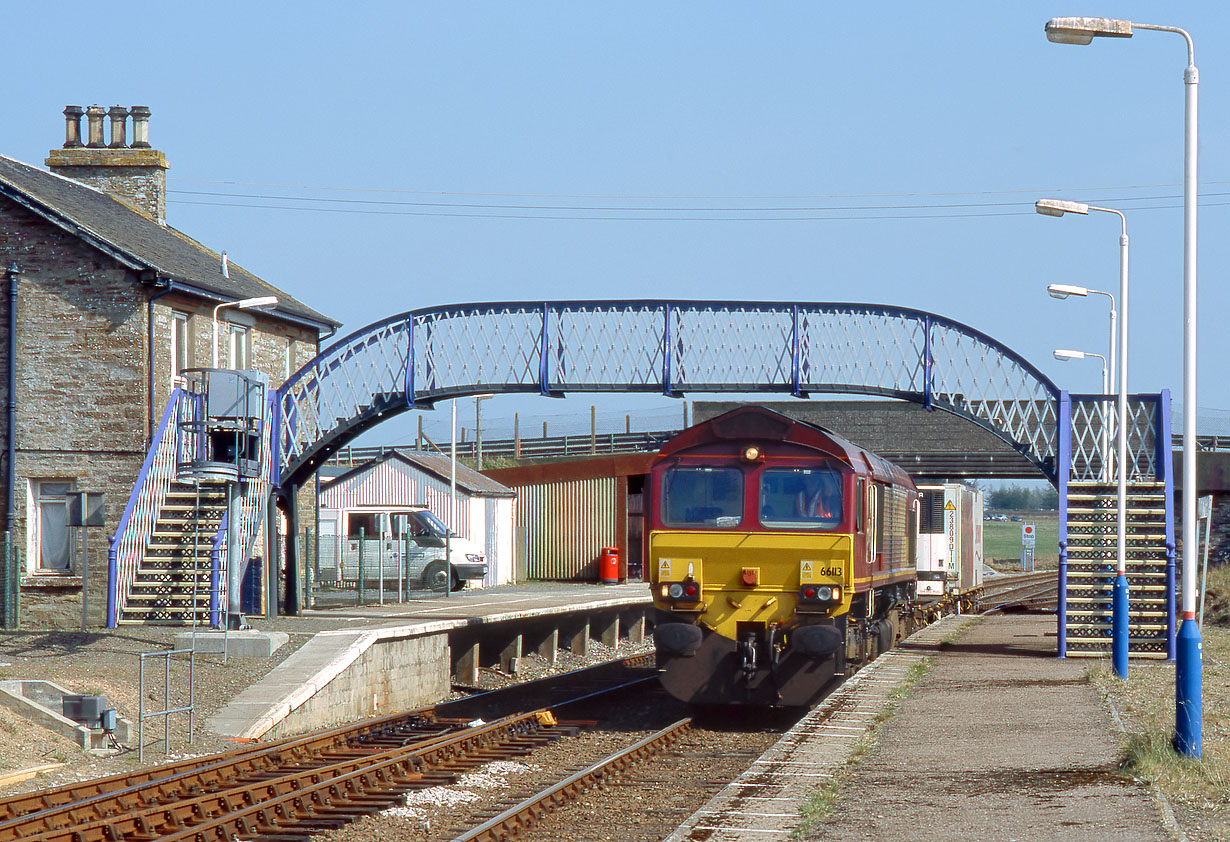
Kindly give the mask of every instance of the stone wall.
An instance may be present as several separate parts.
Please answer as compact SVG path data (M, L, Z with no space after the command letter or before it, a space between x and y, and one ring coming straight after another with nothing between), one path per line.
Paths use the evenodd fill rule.
M159 290L141 281L134 272L78 238L14 203L0 200L0 270L15 260L21 270L17 306L17 386L14 544L22 553L21 625L72 627L80 623L81 585L79 549L75 550L72 574L40 573L35 494L38 481L63 480L77 490L100 491L106 495L106 525L88 530L90 626L104 624L108 538L116 530L148 448L150 434L164 410L172 386L171 355L172 313L177 309L190 315L190 365L211 365L212 303L174 292L149 300ZM250 365L267 373L273 388L316 353L316 333L249 311L232 317L250 328ZM8 294L0 289L0 408L7 407ZM0 409L0 459L10 434ZM5 487L0 481L0 512L6 511ZM224 327L219 342L229 339Z

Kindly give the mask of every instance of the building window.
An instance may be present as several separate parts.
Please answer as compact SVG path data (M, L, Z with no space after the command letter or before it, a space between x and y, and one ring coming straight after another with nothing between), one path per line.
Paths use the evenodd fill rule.
M250 336L248 326L232 324L231 328L230 347L230 369L249 369Z
M180 385L180 377L183 371L191 365L189 357L189 327L190 323L188 314L173 311L172 316L171 349L171 374L174 385Z
M34 482L36 516L35 521L35 557L38 561L37 573L71 574L71 549L70 534L67 524L67 495L73 488L73 482L62 480L42 480Z

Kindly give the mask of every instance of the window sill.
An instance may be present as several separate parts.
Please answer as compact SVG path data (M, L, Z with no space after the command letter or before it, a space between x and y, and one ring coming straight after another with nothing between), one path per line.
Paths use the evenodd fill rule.
M48 573L41 573L21 577L20 587L24 589L80 589L83 584L82 577L77 575Z

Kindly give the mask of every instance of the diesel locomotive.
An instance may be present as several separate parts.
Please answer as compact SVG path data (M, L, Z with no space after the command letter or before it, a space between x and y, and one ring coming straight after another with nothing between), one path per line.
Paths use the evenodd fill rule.
M665 444L651 468L647 565L656 609L655 648L662 684L675 697L692 704L798 706L814 705L849 673L914 630L919 493L904 470L823 428L750 404L685 430Z

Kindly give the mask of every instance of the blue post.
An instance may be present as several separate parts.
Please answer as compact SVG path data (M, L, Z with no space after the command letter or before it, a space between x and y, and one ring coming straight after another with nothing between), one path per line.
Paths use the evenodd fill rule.
M1060 391L1057 401L1057 437L1055 477L1059 500L1058 534L1059 554L1057 599L1057 657L1065 659L1067 642L1066 628L1067 616L1067 604L1066 600L1068 559L1067 508L1067 490L1071 460L1071 397L1067 391Z
M1127 679L1129 671L1128 630L1128 584L1124 572L1118 572L1115 578L1113 586L1112 623L1112 659L1114 672L1119 678Z
M1178 632L1176 675L1176 728L1174 747L1176 751L1189 757L1197 758L1201 756L1202 705L1201 696L1202 670L1202 641L1199 627L1194 617L1185 616ZM1183 587L1188 587L1189 583L1185 582Z

